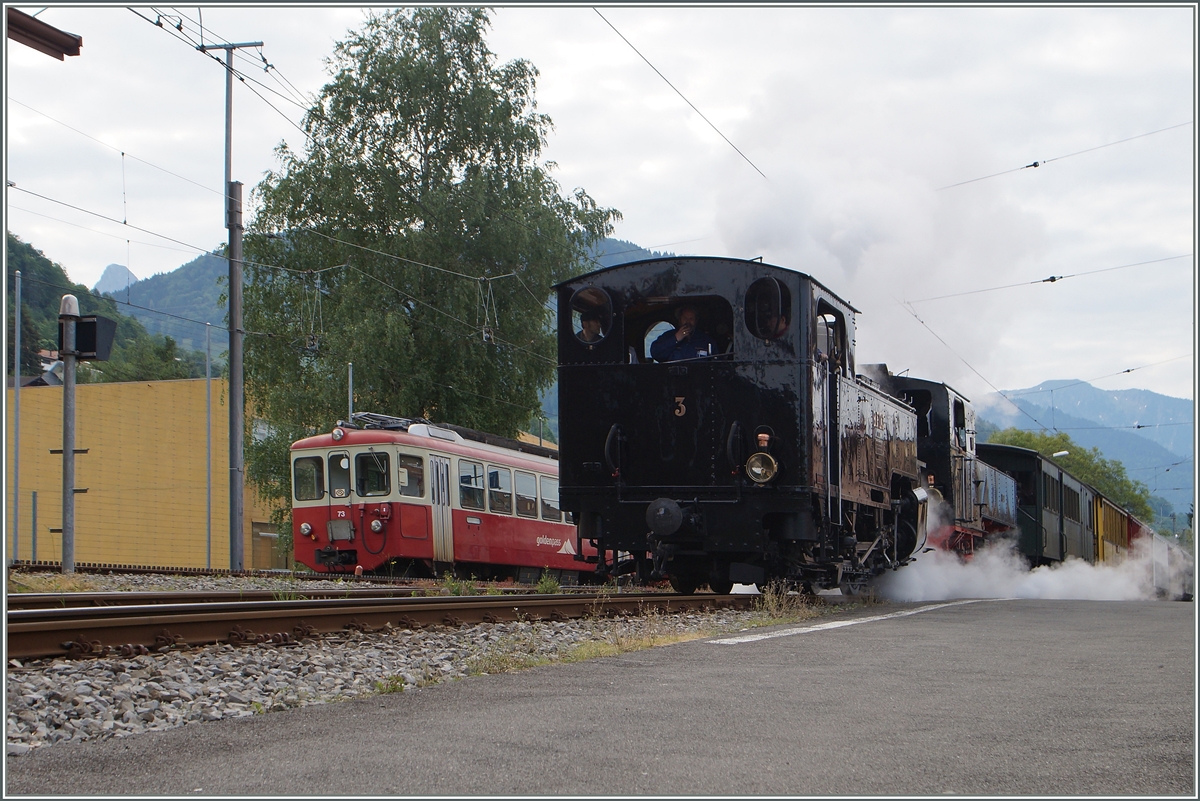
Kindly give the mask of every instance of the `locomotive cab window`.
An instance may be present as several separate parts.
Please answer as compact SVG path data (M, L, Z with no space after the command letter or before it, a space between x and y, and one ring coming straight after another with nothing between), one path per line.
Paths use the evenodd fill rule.
M351 485L350 476L350 462L348 454L344 453L330 454L328 460L329 494L334 498L345 498L349 497Z
M386 495L390 492L390 472L388 454L370 450L355 455L356 492L359 497Z
M596 287L585 287L575 293L570 302L572 317L572 328L578 341L589 346L599 342L607 336L611 328L612 320L612 307L610 298L606 292Z
M488 464L488 494L490 511L494 513L511 514L512 508L511 474L508 469Z
M324 495L324 483L323 462L320 456L297 458L294 462L293 471L294 493L295 499L299 501L309 501L322 499Z
M422 457L408 454L401 453L397 455L398 479L399 492L402 496L424 498L424 463Z
M828 363L830 370L847 374L845 323L840 314L835 312L826 303L820 303L815 321L815 350L814 357L819 361Z
M661 362L728 357L732 353L734 310L726 298L709 296L689 297L655 297L643 299L626 310L624 317L626 344L632 362ZM684 336L675 335L683 329Z
M482 464L460 459L459 466L460 503L463 509L484 510L484 476Z
M744 310L746 327L754 337L766 340L778 339L786 334L790 326L791 304L790 292L784 284L772 277L765 277L754 282L747 291Z

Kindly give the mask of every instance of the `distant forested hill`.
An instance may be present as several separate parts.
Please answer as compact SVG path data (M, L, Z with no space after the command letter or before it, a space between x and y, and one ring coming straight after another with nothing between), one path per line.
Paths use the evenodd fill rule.
M149 333L134 316L121 313L126 307L107 297L95 295L82 285L72 283L63 268L33 246L8 232L6 268L9 282L7 317L11 338L16 317L13 290L16 270L22 273L22 344L21 363L23 376L38 376L42 371L38 350L56 351L58 344L58 316L62 295L71 294L77 297L82 315L99 314L117 323L111 358L103 362L90 362L80 365L79 382L176 379L203 376L203 356L198 361L194 352L179 349L173 340Z
M984 398L978 426L980 442L993 430L1011 427L1027 430L1040 430L1041 426L1061 431L1083 447L1099 449L1104 458L1119 461L1124 465L1129 477L1146 485L1152 494L1170 502L1178 514L1186 513L1193 502L1194 450L1194 402L1139 389L1105 390L1077 380L1051 380L1032 388L1004 391L1011 403L995 396Z
M676 254L665 252L649 251L631 242L610 238L605 238L590 249L592 257L604 267L652 258L671 257Z
M171 336L182 348L203 351L205 347L205 321L212 324L211 336L214 359L227 348L228 340L225 303L219 303L228 271L227 261L219 256L205 254L170 272L153 276L107 294L117 301L130 304L122 307L125 313L138 319L150 333Z

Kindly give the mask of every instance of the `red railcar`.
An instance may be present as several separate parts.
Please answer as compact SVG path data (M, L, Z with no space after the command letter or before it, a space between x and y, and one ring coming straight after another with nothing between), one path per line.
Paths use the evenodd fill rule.
M341 423L330 432L297 441L291 446L294 559L320 572L351 572L360 565L364 571L429 576L453 568L460 574L492 579L535 580L545 569L564 583L576 580L588 556L594 565L595 549L578 538L573 519L559 507L557 455L550 449L467 429L360 412L350 425Z

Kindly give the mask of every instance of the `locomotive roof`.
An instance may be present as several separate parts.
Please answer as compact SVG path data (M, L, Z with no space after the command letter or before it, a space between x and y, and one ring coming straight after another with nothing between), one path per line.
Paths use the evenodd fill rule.
M601 268L566 280L555 285L555 289L567 287L577 283L590 280L600 275L636 267L652 265L656 263L664 264L690 262L725 262L752 265L757 272L764 268L793 275L812 282L840 300L856 315L862 312L843 299L841 295L808 274L789 268L757 261L730 257L704 256L686 256L684 257L663 257L633 261Z

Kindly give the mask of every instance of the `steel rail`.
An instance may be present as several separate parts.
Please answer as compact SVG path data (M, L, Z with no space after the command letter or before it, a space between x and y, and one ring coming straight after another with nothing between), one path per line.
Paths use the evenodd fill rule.
M9 658L84 657L117 654L127 656L215 643L287 645L321 634L366 633L399 629L420 629L430 626L455 626L518 620L562 620L591 616L610 616L657 611L661 613L749 607L753 596L637 594L471 596L253 601L12 610L7 613L7 650Z
M7 610L13 610L121 606L249 601L310 600L361 598L437 597L439 588L400 587L333 589L315 588L279 590L175 591L131 591L40 593L8 593L7 598ZM530 594L535 591L531 587L498 588L503 595Z

